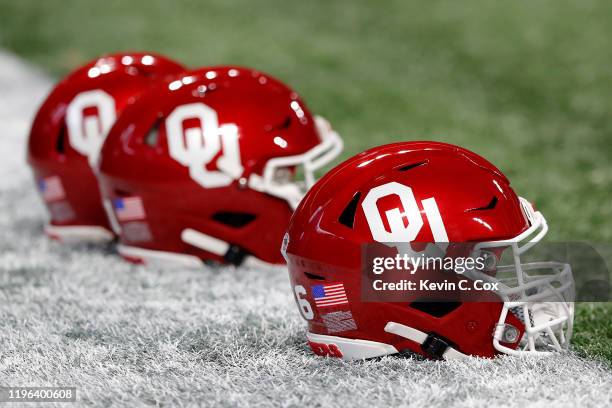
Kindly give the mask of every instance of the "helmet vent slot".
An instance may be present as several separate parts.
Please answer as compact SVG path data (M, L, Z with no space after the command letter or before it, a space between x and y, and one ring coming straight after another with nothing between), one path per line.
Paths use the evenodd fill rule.
M66 131L66 127L64 124L60 129L57 140L56 141L56 151L61 154L65 154L65 150L66 136L67 136Z
M144 141L145 144L151 147L155 147L157 145L159 138L159 133L160 121L158 120L145 136Z
M228 226L234 228L240 228L244 227L253 221L256 217L254 214L237 212L216 212L212 217L212 219L220 223Z
M353 228L355 216L357 208L361 193L357 192L350 201L342 212L338 220L342 224L352 229Z
M497 196L493 196L493 197L489 203L485 206L466 210L466 212L478 211L487 210L491 210L495 208L497 204L498 200Z
M326 280L324 277L307 272L304 272L304 274L308 279L313 280L325 281Z
M124 190L118 189L114 189L114 192L116 196L121 197L128 197L132 195L130 192Z
M409 304L410 307L438 318L442 317L450 313L458 308L463 303L459 302L439 302L435 301L421 302L416 301Z
M403 166L397 169L398 171L403 172L407 171L426 164L428 163L428 159L423 161Z
M291 125L292 124L292 120L291 116L287 116L283 121L275 125L267 125L264 129L264 131L268 132L288 129Z
M291 126L292 120L291 116L287 116L284 122L281 124L280 129L287 129Z

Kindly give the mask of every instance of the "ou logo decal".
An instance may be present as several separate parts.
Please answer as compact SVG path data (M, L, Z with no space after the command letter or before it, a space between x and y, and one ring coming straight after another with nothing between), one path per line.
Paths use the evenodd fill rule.
M191 178L205 188L211 188L227 186L235 179L239 178L243 171L238 140L238 130L235 124L225 124L219 127L217 111L202 103L193 103L176 107L166 119L166 130L170 156L184 166L188 167ZM196 118L200 123L199 127L184 128L184 121ZM206 165L211 163L222 149L222 153L216 161L217 170L207 170Z
M373 237L376 241L384 243L391 242L411 242L415 240L423 226L423 220L415 197L411 187L396 182L390 182L370 190L362 203L362 207ZM428 220L435 242L448 242L448 237L435 199L433 197L420 201ZM390 231L386 230L383 220L377 205L379 199L392 195L398 196L404 211L397 208L385 211L384 215L387 219ZM404 225L403 217L408 217L408 226Z
M88 157L90 165L94 165L98 156L103 142L108 132L116 119L115 101L110 95L100 89L79 93L69 104L66 113L66 122L69 141L72 147L81 154ZM86 109L94 109L98 114L86 115Z

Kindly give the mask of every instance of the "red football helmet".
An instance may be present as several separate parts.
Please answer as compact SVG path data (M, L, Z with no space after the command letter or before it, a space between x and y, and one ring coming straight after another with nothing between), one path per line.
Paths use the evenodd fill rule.
M115 226L120 236L119 253L132 262L168 262L191 266L201 265L203 260L239 264L247 259L251 262L282 263L283 259L278 250L291 215L307 188L314 183L314 171L331 161L342 149L342 141L323 118L313 117L295 92L269 75L245 68L222 66L190 71L155 87L126 110L110 131L102 150L100 167L103 195L114 208Z
M329 172L311 188L294 213L284 240L282 251L287 260L292 287L301 314L308 322L308 340L313 351L318 354L353 359L374 357L410 350L431 358L459 358L468 355L491 357L499 353L518 354L566 349L571 335L573 316L573 283L570 265L554 262L523 263L520 256L537 243L547 232L546 220L528 202L514 193L507 178L493 165L478 155L456 146L433 142L404 142L373 148L346 161ZM473 259L484 258L480 269L475 267L461 275L471 280L497 284L499 290L488 292L487 302L442 300L437 302L366 301L363 297L364 248L368 245L380 246L394 253L419 254L435 243L447 254L462 246ZM501 266L503 253L510 255L513 264ZM421 267L414 275L420 278L431 276ZM461 272L435 271L456 276Z
M51 221L44 229L49 236L64 242L93 242L106 241L114 238L103 207L96 178L92 169L105 136L120 112L155 81L184 70L179 64L159 55L140 53L122 53L101 57L77 69L57 84L40 108L34 120L30 134L28 148L28 162L32 167L36 183L50 214Z

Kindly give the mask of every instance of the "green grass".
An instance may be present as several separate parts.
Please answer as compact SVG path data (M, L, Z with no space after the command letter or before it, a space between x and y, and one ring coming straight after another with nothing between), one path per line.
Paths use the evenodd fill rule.
M586 355L600 357L612 362L612 348L610 343L612 338L612 320L609 316L610 312L610 305L605 303L583 303L578 305L576 318L577 326L572 341L578 351L582 352Z
M104 52L145 49L167 54L193 66L232 63L254 66L280 77L301 92L313 111L326 115L346 140L346 157L369 147L397 140L434 139L462 145L490 159L510 177L517 192L532 200L545 213L551 226L549 240L612 242L612 51L612 3L604 1L477 2L340 1L185 1L178 5L168 1L16 1L0 0L0 46L11 49L59 77L78 64ZM590 355L601 355L612 361L611 304L579 305L575 345Z

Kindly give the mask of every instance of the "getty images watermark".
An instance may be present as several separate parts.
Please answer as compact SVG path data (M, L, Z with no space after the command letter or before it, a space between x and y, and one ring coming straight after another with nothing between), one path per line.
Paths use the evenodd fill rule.
M362 245L362 267L361 292L363 301L402 302L444 302L451 301L474 302L496 302L528 297L548 302L565 301L599 301L606 302L612 300L612 279L609 266L612 261L612 244L573 243L540 243L527 252L517 245L510 243L497 247L481 247L476 243L371 243Z
M389 257L382 256L373 258L371 272L376 275L381 275L386 272L400 272L412 275L420 274L426 277L417 280L405 279L388 282L381 277L372 281L373 290L386 291L405 290L409 291L422 290L489 290L498 290L501 282L491 282L476 278L472 283L469 278L459 279L455 282L448 279L441 281L432 280L431 275L436 271L451 271L462 276L466 271L479 270L486 270L487 260L486 256L464 257L453 257L441 256L431 257L423 253L418 256L403 254L399 254Z

